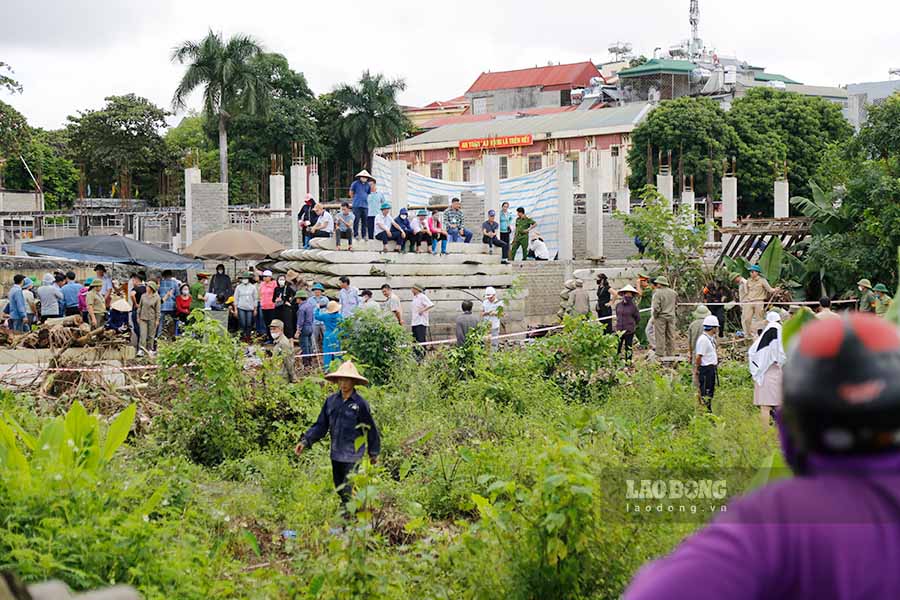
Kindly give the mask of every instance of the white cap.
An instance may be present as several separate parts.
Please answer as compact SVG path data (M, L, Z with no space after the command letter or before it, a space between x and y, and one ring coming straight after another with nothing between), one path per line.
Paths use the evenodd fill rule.
M496 291L494 287L490 286L486 288L484 293L485 297L489 297L494 296L496 295Z
M771 311L766 314L766 322L773 323L781 321L781 315L775 311Z
M719 322L717 317L713 315L708 315L710 316L705 317L703 321L703 327L706 328L719 327Z
M274 275L273 274L271 270L267 270L263 271L263 273L264 278L266 276L270 277Z

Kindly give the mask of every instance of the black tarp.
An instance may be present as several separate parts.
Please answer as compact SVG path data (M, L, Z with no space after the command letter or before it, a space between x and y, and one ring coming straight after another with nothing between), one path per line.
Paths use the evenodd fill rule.
M184 270L188 269L203 270L204 263L142 242L118 235L99 235L101 236L71 237L22 243L22 251L31 256L50 256L85 262L132 264L159 269Z

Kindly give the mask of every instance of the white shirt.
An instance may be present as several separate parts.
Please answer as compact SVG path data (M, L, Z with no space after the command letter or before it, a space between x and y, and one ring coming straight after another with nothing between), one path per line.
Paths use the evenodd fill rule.
M26 314L33 315L35 307L36 301L34 294L31 288L23 291L23 296L25 300L26 308Z
M496 298L493 302L488 299L483 300L482 309L484 313L496 313L503 305L502 301ZM486 314L484 320L490 322L492 330L498 330L500 327L500 319L498 315L490 315Z
M706 331L699 336L695 348L695 356L701 357L700 365L703 366L717 365L718 361L716 347L715 343Z
M423 293L418 293L413 299L411 304L412 310L412 314L411 325L414 326L420 325L429 326L429 314L425 309L434 306L433 302Z
M529 250L533 252L536 258L544 260L549 260L550 258L549 251L546 245L543 241L538 238L535 238L529 242Z
M204 308L208 310L213 308L213 306L217 301L217 294L210 292L206 292L205 297Z
M390 234L391 228L394 224L393 218L389 215L380 214L375 216L375 226L376 232L384 231Z
M410 219L411 228L413 233L417 234L422 230L427 228L427 223L424 221L420 221L418 217L414 217L413 219Z
M334 233L334 220L332 215L326 210L319 216L315 226L320 226L316 231L323 231L329 233Z
M396 294L392 293L386 300L383 305L385 310L393 314L400 311L401 307L401 303L399 298Z

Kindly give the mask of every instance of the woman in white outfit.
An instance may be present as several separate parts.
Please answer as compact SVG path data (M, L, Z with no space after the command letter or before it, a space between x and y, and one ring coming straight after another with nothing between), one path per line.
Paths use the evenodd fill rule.
M485 297L482 304L482 315L483 319L489 322L492 348L497 348L500 340L496 337L500 335L500 316L503 305L502 301L497 298L495 287L487 287L485 291Z
M774 408L781 405L782 387L782 366L785 362L786 356L783 344L781 318L779 314L773 311L766 314L767 325L760 336L753 344L748 353L750 373L754 381L754 404L760 407L760 413L763 424L767 426L771 424L771 415Z

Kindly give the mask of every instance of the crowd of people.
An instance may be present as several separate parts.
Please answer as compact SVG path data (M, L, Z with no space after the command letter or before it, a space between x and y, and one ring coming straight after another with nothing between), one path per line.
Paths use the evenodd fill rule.
M446 255L448 242L472 243L479 235L465 226L465 217L459 198L452 198L449 208L443 211L419 209L412 212L402 207L395 216L391 214L392 206L377 188L377 181L364 169L356 177L350 188L351 201L342 203L339 209L333 214L309 195L298 216L298 225L301 230L304 247L309 249L312 238L333 238L338 250L346 240L348 250L352 251L354 241L367 239L381 241L383 251L387 251L391 242L395 243L397 251ZM533 219L527 216L525 208L520 207L511 213L509 202L503 202L499 212L490 209L480 226L480 239L490 255L499 247L504 263L517 258L543 261L550 260L550 253Z

